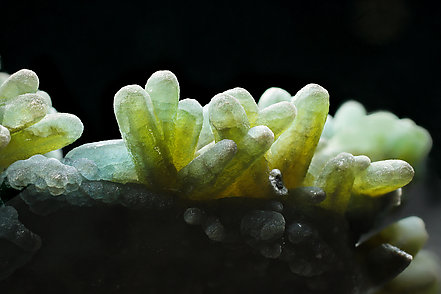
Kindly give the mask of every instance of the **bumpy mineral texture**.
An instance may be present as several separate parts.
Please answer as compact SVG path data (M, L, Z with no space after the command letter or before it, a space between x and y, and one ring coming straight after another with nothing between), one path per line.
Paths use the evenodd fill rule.
M65 113L57 113L52 106L51 98L46 92L38 90L39 84L39 80L36 74L30 70L23 69L9 76L5 74L5 79L0 85L0 170L3 170L15 161L26 159L36 154L43 154L57 150L73 142L81 136L83 130L83 126L81 122L76 116Z

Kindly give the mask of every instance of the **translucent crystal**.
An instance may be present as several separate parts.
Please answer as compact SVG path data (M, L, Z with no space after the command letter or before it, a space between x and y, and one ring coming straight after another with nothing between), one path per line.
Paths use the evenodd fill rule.
M288 92L280 88L274 87L273 87L266 90L259 99L258 106L261 110L273 104L284 101L290 102L292 97L291 96Z
M372 162L368 168L358 174L355 179L353 189L354 193L364 194L372 196L379 196L393 191L408 184L412 180L414 173L412 166L401 160L383 160L385 161Z
M291 125L295 117L297 112L295 107L292 103L287 101L283 101L271 105L265 108L259 112L257 122L256 120L255 125L264 125L270 128L274 134L276 139Z
M122 139L114 140L103 141L85 144L73 149L65 155L68 164L72 165L72 161L83 159L88 159L94 163L98 170L94 177L85 177L91 180L104 180L122 183L131 182L137 182L138 180L134 164Z
M178 176L179 180L182 185L183 192L191 199L200 199L209 198L214 196L210 191L217 178L234 157L237 151L237 145L231 140L222 140L217 143L211 148L204 153L193 160L189 164L179 171Z
M297 115L290 127L275 141L271 148L271 152L267 157L269 161L270 169L278 168L283 174L286 187L290 189L300 186L305 176L321 134L327 115L329 107L329 95L327 91L319 85L313 84L309 84L303 88L294 96L293 100L297 110Z
M208 104L203 107L203 124L199 137L197 147L198 151L199 150L205 146L212 142L214 142L214 136L211 127L209 119L209 104Z
M423 220L416 216L412 216L400 220L388 226L372 237L363 246L375 246L384 243L389 243L414 256L417 254L426 242L428 238L428 234L425 228Z
M10 133L8 129L1 125L0 126L0 149L3 148L9 144L11 138Z
M23 94L8 100L8 102L5 106L0 109L2 115L1 124L10 130L11 133L16 132L29 126L34 124L43 118L46 114L48 110L48 106L45 100L40 96L36 94Z
M326 139L326 144L322 149L318 150L313 160L312 165L324 165L322 157L327 158L334 156L343 151L356 155L367 155L371 160L376 161L394 158L404 160L417 167L420 163L420 160L428 154L432 144L432 140L429 133L424 128L417 126L411 119L400 119L390 112L382 111L366 114L366 111L360 103L353 101L348 101L341 106L337 111L334 118L328 118L322 137Z
M354 172L354 156L348 153L341 153L327 163L316 181L315 186L322 188L326 193L326 199L321 204L322 206L342 213L345 211L349 201L355 177Z
M23 69L9 76L7 80L2 83L0 87L0 101L6 101L20 95L28 93L35 93L38 89L39 84L39 80L37 76L32 70Z
M160 128L156 120L152 102L149 95L144 89L137 85L132 85L124 87L116 93L114 100L114 109L121 134L128 149L133 159L136 169L139 181L153 187L158 184L163 187L169 186L170 182L170 176L176 173L172 164L170 155L161 135Z
M178 171L190 162L194 157L196 150L200 132L202 127L203 119L203 112L202 107L195 99L184 99L179 102L178 111L175 128L174 141L172 146L173 163Z
M19 132L11 134L11 140L9 144L0 151L0 168L4 168L16 161L28 158L33 155L44 153L61 148L73 142L79 138L83 131L83 125L77 117L71 114L63 113L59 113L55 114L49 114L37 123Z
M31 184L35 185L37 191L47 191L55 196L74 191L78 189L82 181L82 177L75 168L64 164L57 160L52 158L48 158L42 155L35 155L28 159L17 161L10 165L6 171L9 183L14 189L21 189Z
M251 126L258 125L255 122L258 116L259 109L254 99L250 93L246 90L242 88L238 87L231 89L224 92L224 93L229 95L232 96L238 100L244 109L247 116L247 118Z
M231 161L217 178L216 182L212 187L212 191L216 194L225 189L234 182L251 166L260 159L264 157L263 156L271 146L274 141L274 135L268 127L264 126L257 126L250 129L246 135L237 143L238 149L237 153ZM232 190L222 196L232 196L241 195L239 194L233 193L238 191Z
M209 118L216 142L217 142L223 139L229 139L238 142L243 138L249 129L250 125L244 109L236 98L225 93L221 93L213 97L209 105Z
M179 96L180 95L179 84L176 77L172 72L164 70L155 72L148 80L145 86L145 90L149 95L153 104L155 114L159 124L159 129L163 134L166 146L172 142L173 135L178 106Z

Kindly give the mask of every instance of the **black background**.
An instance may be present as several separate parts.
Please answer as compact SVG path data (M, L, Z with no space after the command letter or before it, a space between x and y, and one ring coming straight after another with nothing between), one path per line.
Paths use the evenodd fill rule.
M4 71L12 73L22 68L34 69L40 79L40 88L49 92L58 111L72 113L80 117L85 125L84 136L66 150L84 143L120 137L112 108L113 96L122 86L135 83L143 86L150 74L157 70L170 69L176 74L181 86L181 98L194 98L205 103L217 93L240 85L250 91L256 99L270 86L280 86L292 94L309 82L319 83L331 93L331 115L346 99L355 99L363 102L368 110L387 109L402 117L409 117L432 132L435 146L431 154L432 162L440 162L441 156L437 149L441 142L441 126L439 122L441 93L439 87L441 80L441 1L379 0L326 1L226 2L155 1L138 3L102 1L37 1L30 3L15 1L1 3L0 53Z

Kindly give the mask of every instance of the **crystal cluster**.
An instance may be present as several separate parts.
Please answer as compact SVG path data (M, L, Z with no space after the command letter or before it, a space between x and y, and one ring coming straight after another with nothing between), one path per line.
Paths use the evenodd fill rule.
M374 288L389 281L405 269L415 256L424 261L428 254L417 255L428 236L421 218L414 217L403 219L375 233L354 248L361 235L370 232L380 215L401 203L401 188L409 183L415 174L412 165L419 167L432 146L430 134L408 119L400 119L385 111L370 114L357 102L351 101L342 105L333 118L329 114L329 93L317 84L306 85L293 96L283 89L271 88L264 92L257 103L248 91L242 88L234 88L214 96L208 105L202 106L194 99L180 99L180 88L175 75L169 71L158 71L149 78L144 88L137 85L124 86L114 97L114 110L122 138L85 144L72 150L61 160L35 155L59 148L73 141L81 134L82 124L72 115L50 113L50 99L38 92L38 80L31 90L33 72L21 71L8 78L0 88L4 134L11 134L0 154L0 164L5 170L2 175L9 186L16 189L28 188L19 195L37 214L47 214L67 205L92 206L98 203L123 205L127 207L162 210L184 205L183 219L187 224L200 227L210 240L228 245L245 243L265 258L279 260L287 264L294 275L307 279L326 277L330 281L337 272L352 272L341 265L350 259L355 272L363 272L367 277L359 287ZM434 273L438 268L433 264L431 268L411 266L397 278L421 276L421 272ZM433 279L416 279L410 284L418 290L434 287L439 276L432 275ZM388 289L399 292L396 282L392 281ZM24 103L33 104L40 112L29 109ZM9 158L3 165L1 158Z
M232 197L270 198L274 196L274 190L268 178L271 170L278 169L283 177L283 182L288 190L306 186L314 186L323 189L327 196L321 205L333 210L344 212L352 195L367 195L375 197L389 193L409 183L413 176L413 168L400 158L416 162L426 154L431 144L429 135L409 120L399 120L389 113L366 114L360 105L355 102L343 105L333 120L328 114L329 102L328 92L319 85L309 84L292 97L289 93L279 88L272 88L264 92L257 105L249 92L241 88L235 88L214 96L210 103L203 107L194 99L180 99L179 84L174 74L168 71L158 71L149 78L144 88L134 85L124 87L115 95L114 108L122 139L91 143L76 148L66 155L65 163L81 169L90 169L87 180L104 180L122 183L142 183L150 190L177 194L181 197L198 200ZM392 121L399 134L388 136L376 126ZM404 134L419 134L418 139L407 139L414 145L404 148ZM386 148L382 154L376 144L381 141ZM356 143L344 145L354 137ZM357 140L365 134L368 138Z
M3 72L0 78L0 170L2 171L7 168L10 164L18 160L24 160L36 154L42 154L57 150L73 142L81 136L83 130L83 126L80 120L74 115L65 113L57 113L52 106L51 98L46 92L39 90L39 80L36 74L30 70L23 69L9 76Z

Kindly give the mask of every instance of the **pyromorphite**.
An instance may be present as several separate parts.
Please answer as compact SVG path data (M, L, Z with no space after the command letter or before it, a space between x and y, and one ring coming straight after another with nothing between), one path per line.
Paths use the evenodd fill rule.
M148 80L145 86L145 90L149 95L151 99L156 117L159 124L159 130L162 134L167 147L173 140L174 127L177 113L180 91L178 82L176 77L172 72L164 70L155 72Z
M1 110L3 114L1 124L9 129L11 133L15 132L34 124L40 120L45 116L47 112L49 107L44 99L40 96L36 94L24 94L13 98L8 101L8 102Z
M249 123L253 126L257 118L259 109L255 101L250 93L246 90L242 88L237 87L223 92L228 95L232 96L237 99L244 109L248 119Z
M38 90L39 82L37 75L33 71L25 69L23 69L13 74L1 84L0 89L0 103L13 98L20 95L28 93L34 93Z
M83 129L83 125L79 119L73 115L65 113L48 114L37 123L27 128L15 133L11 134L11 141L6 147L1 150L0 155L0 168L4 169L14 161L26 159L33 155L44 153L61 148L75 141L81 136Z
M297 111L293 103L285 101L283 101L271 105L263 109L259 112L257 120L254 125L265 125L270 128L273 132L276 139L290 126L294 119L296 115Z
M148 185L152 188L156 188L160 187L165 188L172 186L176 171L172 165L170 155L162 137L154 114L152 102L148 93L138 85L130 85L123 88L116 93L114 100L114 109L121 134L134 161L139 180L143 183Z
M274 135L268 127L264 126L257 126L250 129L244 137L237 143L238 149L237 153L235 156L218 177L214 185L211 187L212 193L216 194L226 189L230 185L237 180L240 175L241 175L251 166L264 155L274 141ZM235 196L234 194L229 196Z
M414 174L414 170L407 162L400 160L385 160L383 161L373 162L370 166L359 174L355 179L353 189L355 193L364 194L372 196L379 196L393 191L408 184L412 179Z
M182 190L188 198L195 199L208 199L214 196L210 191L213 184L219 175L233 158L237 151L237 146L233 140L222 140L218 142L211 148L201 155L196 158L181 170L178 173L179 182Z
M280 88L274 87L268 89L263 93L258 102L258 106L261 110L273 104L284 101L291 101L291 95L285 90Z
M315 84L309 84L300 90L293 98L293 102L297 109L297 115L290 127L281 135L271 147L271 151L268 157L270 169L278 169L282 172L286 186L289 189L300 186L305 176L321 134L329 109L329 93L322 87Z
M209 119L214 135L215 140L217 142L223 139L229 139L238 143L248 131L250 126L245 110L237 99L230 95L224 93L214 96L209 105Z
M172 148L173 163L178 171L188 164L193 159L195 154L200 131L201 131L203 120L203 112L202 107L195 99L185 99L180 101L179 101L177 118L175 128L174 140Z

